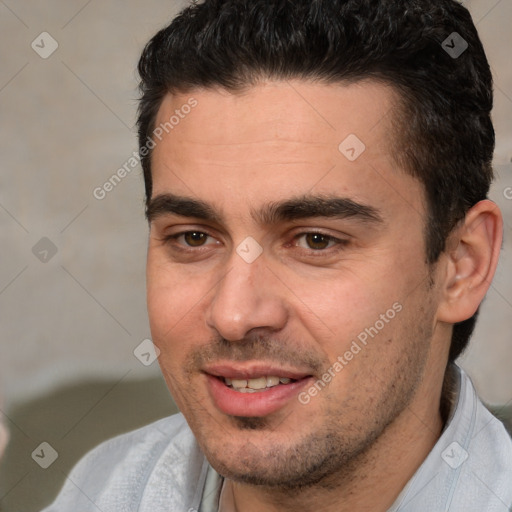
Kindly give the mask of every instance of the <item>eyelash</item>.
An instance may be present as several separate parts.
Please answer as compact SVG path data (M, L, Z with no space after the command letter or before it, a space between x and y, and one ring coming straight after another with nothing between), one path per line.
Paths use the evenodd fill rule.
M180 250L191 251L196 251L197 249L201 249L205 245L195 248L185 244L179 244L178 239L187 235L188 234L197 233L195 234L205 235L209 238L215 238L204 231L194 230L189 230L167 236L162 239L163 244L170 244L174 243L180 246ZM184 247L188 247L185 250Z
M318 231L305 231L294 235L292 241L285 244L285 247L295 246L304 251L307 251L311 254L321 256L323 254L329 253L334 250L340 250L348 245L349 241L345 239L341 239ZM163 238L162 242L167 245L172 244L174 248L180 251L192 253L196 253L211 244L206 244L194 247L187 244L178 242L180 238L193 233L204 235L209 238L215 238L206 232L197 230L188 230L170 235ZM302 247L298 246L298 242L302 238L309 235L317 235L323 238L330 245L324 249L317 249Z

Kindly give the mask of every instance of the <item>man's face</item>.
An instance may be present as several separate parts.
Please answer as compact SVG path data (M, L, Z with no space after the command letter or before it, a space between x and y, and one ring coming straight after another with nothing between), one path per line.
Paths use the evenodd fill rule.
M222 90L201 90L165 97L155 126L165 123L179 110L181 120L158 143L152 156L153 186L147 277L149 314L153 340L161 352L159 362L169 388L210 462L220 473L238 481L288 487L316 483L367 451L390 424L415 421L424 399L424 383L432 369L432 339L436 339L437 288L432 283L425 260L424 224L425 202L421 184L400 170L390 154L395 135L391 129L392 89L378 84L329 85L278 82L263 84L236 95ZM192 109L182 109L192 96L198 104Z

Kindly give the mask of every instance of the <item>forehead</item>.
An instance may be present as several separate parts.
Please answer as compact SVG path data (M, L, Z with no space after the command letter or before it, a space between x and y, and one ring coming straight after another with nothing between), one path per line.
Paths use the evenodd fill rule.
M370 198L384 194L389 201L398 189L408 188L409 200L417 203L417 211L422 210L423 193L419 182L400 170L393 158L393 150L400 142L391 122L396 111L397 95L390 86L370 81L348 84L323 84L298 81L266 82L238 93L217 89L197 89L188 93L170 94L165 97L159 110L155 125L160 131L152 157L153 181L153 196L170 192L216 201L223 195L232 196L235 190L241 205L256 206L259 200L273 201L282 199L284 195L296 196L312 192L330 194L337 193L362 199L368 204Z
M389 116L397 103L398 95L392 87L375 81L362 81L351 84L324 84L301 81L262 82L239 92L228 91L222 88L208 89L195 89L188 93L168 94L163 100L154 126L164 126L175 115L190 110L187 105L193 97L197 100L197 106L190 111L196 124L201 124L204 129L197 143L256 142L254 131L259 130L261 140L288 138L291 134L296 141L329 143L331 138L341 136L344 131L350 130L366 137L368 143L373 143L380 136L389 134ZM189 114L181 114L179 122L183 126L173 126L172 131L174 136L191 135L189 123L182 122ZM213 125L218 129L208 130ZM376 129L379 123L382 129Z

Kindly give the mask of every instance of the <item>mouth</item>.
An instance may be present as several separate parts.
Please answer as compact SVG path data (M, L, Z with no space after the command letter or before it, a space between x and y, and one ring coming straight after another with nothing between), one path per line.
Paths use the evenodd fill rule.
M228 387L238 392L245 393L252 393L268 391L270 389L277 386L290 384L292 382L298 381L287 377L269 376L264 376L248 379L233 379L220 377Z
M250 417L261 417L266 416L298 401L294 400L302 389L310 383L313 377L303 372L286 370L272 366L246 363L245 365L235 366L228 364L211 367L204 371L207 381L208 390L214 404L219 411L229 416Z

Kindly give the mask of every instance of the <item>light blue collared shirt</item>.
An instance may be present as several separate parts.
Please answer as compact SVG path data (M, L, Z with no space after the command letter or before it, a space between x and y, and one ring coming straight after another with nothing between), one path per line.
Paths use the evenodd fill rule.
M74 468L56 501L42 512L200 512L219 512L219 501L223 480L208 464L183 416L178 414L106 442L87 454ZM445 428L437 443L401 493L388 512L512 512L512 441L501 422L491 415L478 398L470 380L460 369L455 402Z

